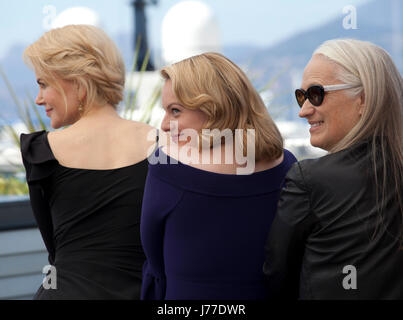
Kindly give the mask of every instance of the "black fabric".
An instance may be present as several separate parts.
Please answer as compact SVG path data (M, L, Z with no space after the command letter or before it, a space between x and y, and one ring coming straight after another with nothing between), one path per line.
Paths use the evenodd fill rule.
M370 158L371 146L366 142L350 148L315 160L305 160L295 164L287 174L285 187L282 191L276 216L271 227L266 245L266 260L263 268L272 298L301 299L403 299L403 250L399 250L399 237L402 224L401 211L396 200L396 192L391 182L387 187L386 198L380 215L376 209L376 188L374 183ZM357 289L346 289L343 285L343 280L352 275L351 271L342 272L345 266L354 266L356 270Z
M110 170L93 170L70 168L60 165L52 153L47 138L47 132L43 131L21 136L21 150L29 187L31 203L35 218L49 253L49 263L55 266L57 271L57 289L44 289L41 285L36 295L35 299L138 299L140 294L142 267L145 259L140 240L139 227L143 193L148 167L147 159L129 166Z

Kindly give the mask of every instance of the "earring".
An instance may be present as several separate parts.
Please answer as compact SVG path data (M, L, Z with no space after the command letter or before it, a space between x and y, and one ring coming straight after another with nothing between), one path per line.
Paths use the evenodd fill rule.
M78 110L81 116L82 116L84 110L83 105L81 100L78 107Z

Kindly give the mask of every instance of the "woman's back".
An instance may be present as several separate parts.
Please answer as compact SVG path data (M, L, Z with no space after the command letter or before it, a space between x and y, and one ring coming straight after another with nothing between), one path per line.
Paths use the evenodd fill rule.
M285 174L296 158L286 150L283 161L276 167L249 175L220 174L191 167L180 162L176 164L167 156L168 164L161 163L150 165L143 206L141 231L142 241L147 257L147 262L144 269L143 299L263 299L266 295L263 280L262 266L264 259L264 244L275 212L279 194ZM166 155L158 149L157 156L163 159Z
M145 159L150 151L155 140L151 133L148 140L147 135L153 129L149 125L120 118L114 110L103 111L101 112L93 112L90 117L82 119L70 127L60 131L51 132L48 136L49 142L52 152L60 164L70 168L97 169L101 170L118 168L128 166Z
M142 248L139 233L139 227L142 199L148 163L146 156L147 148L152 146L152 142L147 143L146 134L151 127L121 119L107 119L110 123L103 126L81 126L91 128L86 132L78 126L73 126L65 130L48 134L44 131L21 136L21 144L23 157L27 172L27 179L30 189L31 203L41 232L50 254L50 263L57 268L57 290L40 288L36 297L40 299L138 299L141 283L141 268L145 258Z
M147 139L148 133L152 128L147 125L122 119L118 114L117 109L124 96L125 68L122 57L116 45L100 28L87 25L69 25L48 31L24 50L24 59L34 70L39 88L35 103L43 108L50 120L50 126L55 129L63 128L63 130L49 133L43 131L21 136L21 151L26 170L32 208L39 228L49 253L49 262L55 266L57 271L57 289L45 289L42 285L37 293L36 299L138 299L141 283L141 266L144 260L139 234L139 223L143 192L147 170L147 153L152 151L154 140Z

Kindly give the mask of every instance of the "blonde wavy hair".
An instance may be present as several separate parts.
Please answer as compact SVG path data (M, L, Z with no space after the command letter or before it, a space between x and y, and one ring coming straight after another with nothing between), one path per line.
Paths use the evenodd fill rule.
M56 78L74 82L85 90L86 94L82 102L84 109L90 107L95 103L107 103L117 108L118 103L123 99L123 93L125 78L125 67L121 55L114 42L99 28L88 25L69 25L64 27L51 30L47 32L36 41L25 49L23 56L24 61L35 69L37 73L62 93L67 108L66 97L61 86L57 84Z
M371 156L375 182L377 189L377 202L378 208L383 208L386 195L386 188L391 182L396 194L397 200L403 215L403 201L402 197L403 183L403 79L388 53L380 47L369 42L350 39L337 39L324 42L314 53L323 55L338 65L338 77L343 83L350 84L357 88L348 89L349 94L353 96L363 95L365 107L358 123L330 152L335 152L349 147L363 140L372 141ZM403 244L403 224L402 226L401 240Z
M164 80L172 80L172 89L180 103L187 108L194 110L198 109L205 113L208 119L203 128L212 130L217 129L222 130L229 129L233 132L237 129L243 129L243 143L244 153L246 155L247 129L255 129L255 161L266 160L270 161L279 158L283 152L283 140L277 127L271 118L260 96L242 70L230 60L219 53L209 52L188 58L162 69L161 74Z

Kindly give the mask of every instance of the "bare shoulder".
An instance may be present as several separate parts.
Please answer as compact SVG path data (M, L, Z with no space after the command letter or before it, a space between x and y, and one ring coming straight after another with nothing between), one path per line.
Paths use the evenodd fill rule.
M158 129L148 124L136 121L128 120L124 120L122 128L123 132L121 133L126 137L128 145L136 145L136 149L140 152L145 156L149 156L153 151L156 147L157 141Z
M48 140L51 147L60 148L72 147L76 147L82 143L87 141L88 137L87 131L90 132L90 130L85 130L69 127L60 130L52 131L48 133Z
M48 132L47 136L49 144L52 149L57 149L59 145L65 145L71 143L72 139L73 137L74 139L74 134L72 135L69 130L65 129L61 130Z
M50 132L48 135L49 144L54 155L63 166L75 168L100 169L108 169L117 168L133 164L143 160L151 153L155 145L156 129L149 125L143 123L121 119L116 119L112 121L96 122L89 124L91 125L72 126L59 131Z
M53 154L62 164L68 162L70 157L74 155L74 150L78 149L77 147L80 143L80 138L79 140L80 135L76 135L74 130L68 130L68 128L63 130L53 131L49 132L47 136L48 142ZM65 157L67 159L65 162Z
M135 138L139 144L143 144L147 145L150 144L155 143L158 130L154 127L148 124L136 121L128 120L123 120L123 124L122 128L125 133L130 138Z

